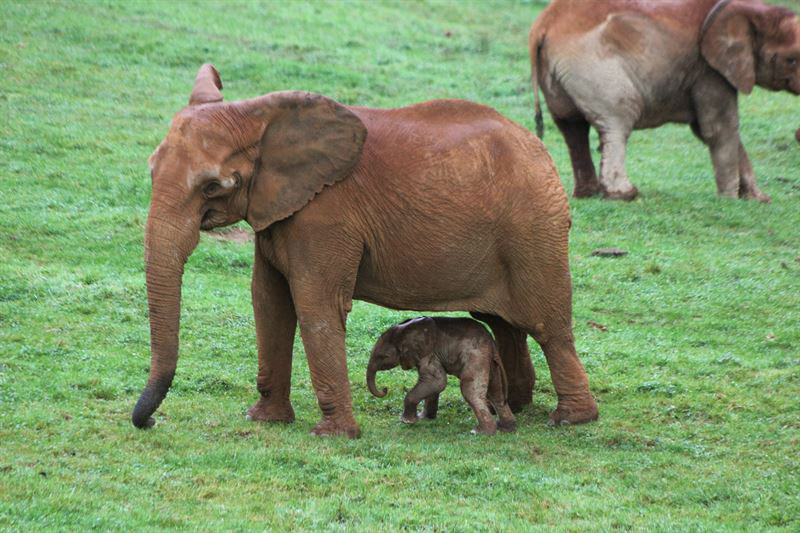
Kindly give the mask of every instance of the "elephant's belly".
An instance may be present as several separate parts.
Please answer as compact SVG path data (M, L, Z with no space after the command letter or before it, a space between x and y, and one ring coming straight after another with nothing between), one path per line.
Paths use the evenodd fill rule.
M460 258L475 260L462 262L457 258L441 258L437 263L414 262L410 259L400 264L395 264L382 268L367 257L360 266L353 297L389 308L424 311L483 310L495 307L492 303L498 299L504 285L496 275L497 269L493 268L488 258Z

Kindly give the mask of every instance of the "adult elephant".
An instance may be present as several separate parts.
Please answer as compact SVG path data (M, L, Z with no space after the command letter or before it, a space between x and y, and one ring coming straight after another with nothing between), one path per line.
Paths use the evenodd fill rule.
M719 195L769 201L769 197L758 189L750 161L740 139L737 92L750 94L755 84L773 91L785 90L800 95L800 21L790 10L750 0L554 0L534 22L529 38L538 132L541 138L541 114L538 91L539 84L555 122L568 145L575 181L574 196L581 197L603 193L606 198L632 200L639 193L629 180L624 167L627 140L633 129L652 128L668 122L688 123L695 134L709 146ZM593 164L588 140L590 124L599 132L602 149L599 181Z
M465 101L441 100L393 110L346 107L322 96L300 91L278 92L250 100L223 103L219 74L210 64L199 70L188 106L176 114L165 139L151 156L152 196L145 238L146 277L151 333L150 377L132 414L133 424L141 428L154 424L151 416L170 388L177 364L181 285L184 264L198 242L199 232L245 219L256 232L252 293L259 356L257 383L260 399L248 412L252 420L292 422L294 415L289 396L293 339L298 322L322 416L314 434L359 436L359 429L354 419L345 358L345 324L353 297L397 309L445 311L467 310L486 320L495 333L509 377L510 404L518 409L531 401L534 373L526 342L529 333L543 346L559 401L550 418L557 423L581 423L598 417L585 372L576 354L571 327L571 287L567 248L570 223L568 204L552 160L538 138L489 108Z

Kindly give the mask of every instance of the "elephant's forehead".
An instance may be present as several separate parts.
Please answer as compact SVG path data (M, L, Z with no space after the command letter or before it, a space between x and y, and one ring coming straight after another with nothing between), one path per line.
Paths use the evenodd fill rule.
M194 187L198 182L209 177L220 177L220 165L210 157L209 152L190 142L181 135L173 135L172 130L149 158L150 169L154 176L166 175L171 180L181 180L190 188Z

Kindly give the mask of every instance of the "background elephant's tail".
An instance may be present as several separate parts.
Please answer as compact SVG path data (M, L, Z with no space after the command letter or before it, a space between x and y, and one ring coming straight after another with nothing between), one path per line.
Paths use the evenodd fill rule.
M531 80L534 96L535 124L537 136L542 140L544 132L543 119L541 108L539 89L539 78L538 65L540 61L540 51L544 40L544 36L538 32L537 24L534 24L529 35L529 44L531 64Z

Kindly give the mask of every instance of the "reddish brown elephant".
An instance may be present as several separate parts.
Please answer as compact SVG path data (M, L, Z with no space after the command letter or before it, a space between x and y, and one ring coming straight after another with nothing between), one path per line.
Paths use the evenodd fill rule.
M554 0L534 22L529 38L538 132L541 137L541 115L538 92L540 85L550 111L567 144L571 158L575 182L574 196L581 197L602 193L608 198L631 200L639 194L624 171L627 139L634 129L651 128L670 122L688 123L695 134L709 147L719 195L770 201L757 187L753 169L740 139L737 92L749 94L755 85L774 91L788 91L800 95L800 21L791 11L752 0ZM590 124L599 132L602 153L599 180L592 160L589 142Z
M459 100L434 101L398 109L348 108L320 95L297 91L279 92L248 100L223 103L219 74L208 64L199 70L188 106L176 114L166 138L151 156L152 196L145 238L146 275L151 335L151 376L131 416L136 427L147 427L171 385L177 364L181 287L185 262L198 243L199 231L246 220L256 232L252 293L258 349L257 403L247 411L253 420L291 422L294 418L290 397L293 337L298 323L322 417L314 434L358 436L345 359L345 323L354 298L397 309L444 311L463 310L481 314L494 331L509 379L509 404L516 409L531 401L534 373L525 339L529 333L542 346L559 400L550 418L557 423L579 423L597 418L597 410L574 345L571 323L571 285L567 251L570 222L568 203L551 157L536 136L487 107Z

